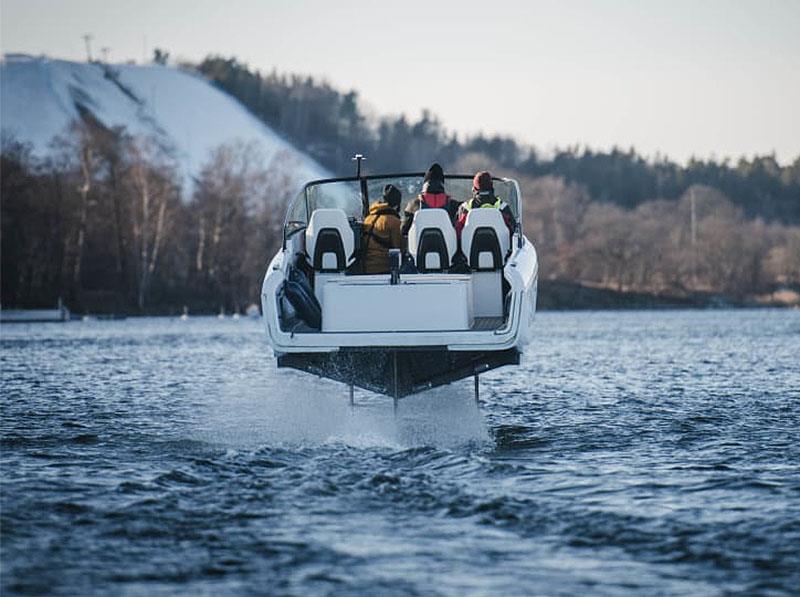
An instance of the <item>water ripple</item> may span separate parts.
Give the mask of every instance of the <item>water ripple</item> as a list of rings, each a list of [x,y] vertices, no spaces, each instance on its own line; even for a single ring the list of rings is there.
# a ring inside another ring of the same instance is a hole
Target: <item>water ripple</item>
[[[157,319],[2,328],[1,543],[2,593],[134,594],[172,593],[343,594],[687,594],[792,594],[800,584],[800,374],[795,360],[800,316],[790,312],[548,313],[537,315],[538,338],[519,366],[482,376],[482,411],[475,410],[469,381],[403,401],[397,420],[387,399],[358,391],[353,410],[341,385],[274,368],[257,322],[194,318],[187,322]]]

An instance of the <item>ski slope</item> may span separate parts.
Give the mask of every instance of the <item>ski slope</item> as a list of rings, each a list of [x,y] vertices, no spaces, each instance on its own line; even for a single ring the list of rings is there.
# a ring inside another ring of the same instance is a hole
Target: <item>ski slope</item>
[[[154,136],[173,151],[186,183],[191,187],[191,180],[208,160],[211,151],[222,144],[240,141],[255,144],[267,165],[278,159],[298,185],[308,179],[330,176],[323,167],[282,138],[247,111],[238,101],[212,85],[202,77],[167,66],[155,65],[103,65],[8,54],[0,64],[0,126],[19,140],[31,144],[35,155],[47,156],[53,138],[66,132],[71,122],[80,118],[78,105],[90,111],[97,120],[107,127],[124,126],[130,134]]]

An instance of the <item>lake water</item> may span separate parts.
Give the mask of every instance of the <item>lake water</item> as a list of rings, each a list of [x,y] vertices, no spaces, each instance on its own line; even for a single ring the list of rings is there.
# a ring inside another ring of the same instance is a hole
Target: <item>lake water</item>
[[[350,410],[346,386],[276,368],[259,321],[150,319],[2,327],[2,492],[0,556],[3,594],[28,593],[96,594],[251,593],[284,594],[650,594],[797,593],[800,581],[800,312],[782,311],[539,313],[537,343],[528,348],[521,364],[482,376],[482,408],[475,409],[470,380],[402,401],[395,421],[390,400],[357,391],[357,408]]]

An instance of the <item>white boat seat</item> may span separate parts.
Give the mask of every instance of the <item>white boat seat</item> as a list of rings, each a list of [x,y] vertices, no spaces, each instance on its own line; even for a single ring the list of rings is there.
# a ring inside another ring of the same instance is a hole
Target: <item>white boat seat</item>
[[[449,269],[457,249],[457,241],[456,234],[447,211],[443,209],[431,208],[416,211],[408,236],[408,249],[418,270],[423,273],[436,272],[441,272]]]
[[[475,271],[492,271],[502,269],[510,250],[511,242],[511,234],[499,209],[485,207],[472,209],[468,214],[461,236],[462,251],[467,260],[468,266]]]
[[[354,262],[355,236],[345,213],[342,209],[328,208],[314,210],[312,214],[305,232],[306,251],[309,262],[315,271],[327,273],[343,272]]]

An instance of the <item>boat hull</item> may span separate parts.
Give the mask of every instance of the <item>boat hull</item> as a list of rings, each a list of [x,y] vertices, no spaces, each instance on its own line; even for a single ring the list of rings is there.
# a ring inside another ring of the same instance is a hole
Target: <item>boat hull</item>
[[[278,366],[292,368],[389,396],[400,398],[462,379],[474,376],[502,366],[520,364],[520,352],[515,348],[497,351],[450,351],[443,347],[432,347],[423,349],[402,349],[392,348],[367,350],[361,349],[345,349],[328,353],[287,353],[277,357]]]

